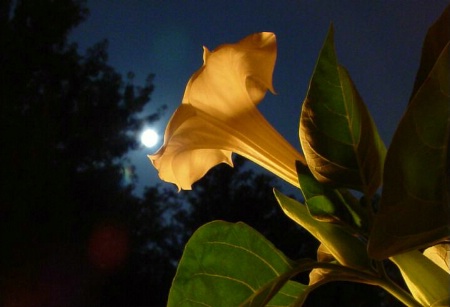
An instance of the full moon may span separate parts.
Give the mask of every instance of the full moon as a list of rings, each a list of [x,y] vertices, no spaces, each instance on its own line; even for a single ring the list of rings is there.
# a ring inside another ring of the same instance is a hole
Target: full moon
[[[159,139],[159,137],[155,130],[151,129],[146,129],[141,135],[141,141],[143,145],[149,148],[155,146]]]

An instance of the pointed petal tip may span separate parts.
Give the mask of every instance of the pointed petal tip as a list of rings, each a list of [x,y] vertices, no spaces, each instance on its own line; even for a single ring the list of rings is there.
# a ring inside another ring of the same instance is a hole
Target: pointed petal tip
[[[276,36],[274,33],[270,32],[261,32],[259,36],[259,40],[258,44],[260,48],[264,48],[275,49],[275,53],[276,52],[277,46]]]
[[[269,85],[271,86],[267,89],[274,95],[278,95],[278,94],[274,88],[273,85]]]
[[[260,33],[255,34],[259,36],[259,41],[260,41],[262,45],[271,44],[275,43],[276,41],[276,35],[272,32],[260,32]]]
[[[152,155],[148,154],[150,155],[147,155],[147,157],[150,161],[153,165],[154,158],[155,160],[155,155],[154,154]]]
[[[276,49],[276,35],[272,32],[258,32],[250,35],[249,35],[241,40],[238,44],[241,44],[249,46],[250,48],[265,49]]]
[[[211,53],[209,49],[205,46],[203,46],[203,63],[205,64],[208,58]]]
[[[148,154],[147,157],[150,161],[155,167],[156,169],[155,163],[157,159],[161,156],[161,153],[160,153],[163,149],[163,147],[162,147],[159,149],[153,154]]]

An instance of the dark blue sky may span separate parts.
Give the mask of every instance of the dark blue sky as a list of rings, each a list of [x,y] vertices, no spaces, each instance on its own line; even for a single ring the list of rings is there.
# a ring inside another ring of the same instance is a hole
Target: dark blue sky
[[[428,28],[437,18],[448,4],[448,0],[339,0],[283,0],[279,1],[235,0],[192,0],[188,1],[160,0],[90,0],[88,4],[91,16],[72,33],[71,40],[78,42],[82,50],[105,38],[109,40],[109,61],[122,75],[133,70],[136,83],[140,85],[149,73],[155,73],[155,90],[149,107],[154,108],[166,104],[168,108],[164,118],[153,127],[162,134],[168,119],[180,102],[188,79],[202,64],[202,45],[212,49],[223,43],[233,43],[254,32],[271,31],[277,35],[278,55],[274,75],[274,85],[277,95],[268,94],[259,107],[268,120],[296,147],[300,148],[298,138],[298,124],[301,107],[316,60],[331,21],[335,28],[335,42],[339,60],[349,71],[360,93],[372,114],[383,140],[388,145],[406,106],[419,63],[422,43]],[[152,185],[158,182],[157,173],[145,156],[157,149],[143,148],[129,154],[136,167],[141,192],[143,185]]]

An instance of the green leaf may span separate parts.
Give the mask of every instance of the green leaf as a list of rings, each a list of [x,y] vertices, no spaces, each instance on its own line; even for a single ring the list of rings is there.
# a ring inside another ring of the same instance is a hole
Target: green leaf
[[[449,306],[448,303],[450,299],[450,275],[444,270],[417,250],[397,255],[390,258],[398,267],[409,289],[416,300],[420,302],[423,306]],[[444,305],[443,302],[448,302]]]
[[[333,41],[333,28],[331,27],[321,52],[312,77],[306,99],[303,103],[300,124],[300,140],[307,163],[315,178],[323,183],[328,183],[334,186],[352,188],[362,191],[368,196],[372,196],[380,185],[385,153],[386,149],[379,136],[373,121],[346,69],[338,64]]]
[[[450,236],[450,198],[449,194],[450,188],[449,172],[450,98],[449,92],[450,84],[449,75],[450,71],[449,50],[448,43],[427,78],[410,103],[406,112],[397,129],[388,152],[386,160],[383,190],[380,203],[380,210],[376,215],[373,228],[369,242],[369,254],[376,259],[383,259],[395,254],[436,244]]]
[[[448,273],[450,274],[450,243],[442,243],[444,244],[440,244],[432,246],[424,250],[423,255],[425,256],[443,269]]]
[[[306,207],[306,206],[287,196],[276,190],[274,190],[275,195],[285,214],[309,232],[321,242],[339,263],[345,266],[365,271],[371,271],[371,263],[368,257],[365,244],[356,237],[352,236],[343,228],[338,225],[330,223],[318,221],[311,216]]]
[[[296,167],[299,179],[300,187],[308,209],[312,217],[320,221],[336,223],[344,227],[348,228],[349,232],[354,233],[359,232],[360,229],[365,228],[367,222],[367,218],[365,213],[359,205],[354,206],[344,198],[338,190],[329,187],[321,183],[314,178],[307,166],[301,163],[297,162]]]
[[[296,166],[301,190],[310,213],[315,219],[326,222],[332,222],[349,221],[350,217],[348,212],[337,197],[334,190],[322,184],[315,179],[306,166],[300,163],[296,163]]]
[[[427,78],[442,51],[450,40],[450,6],[449,4],[435,23],[430,28],[427,33],[423,46],[420,66],[417,73],[410,101],[414,97],[416,93]]]
[[[289,274],[296,269],[296,263],[287,258],[259,233],[244,223],[238,223],[234,224],[221,221],[215,221],[200,227],[192,236],[186,246],[169,294],[168,307],[197,306],[250,306],[262,306],[259,304],[267,304],[270,299],[281,303],[277,306],[289,306],[306,286],[288,281]]]
[[[292,306],[292,304],[298,296],[302,295],[302,293],[307,290],[307,286],[297,282],[292,281],[288,281],[283,287],[277,294],[277,295],[272,298],[269,303],[264,306],[271,307]]]

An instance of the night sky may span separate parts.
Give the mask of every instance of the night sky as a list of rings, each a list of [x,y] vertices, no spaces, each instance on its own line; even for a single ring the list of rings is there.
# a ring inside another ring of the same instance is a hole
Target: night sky
[[[167,121],[181,101],[186,84],[190,77],[202,64],[203,45],[211,50],[224,43],[233,43],[254,32],[269,31],[277,34],[278,54],[274,75],[274,85],[277,95],[268,94],[258,107],[276,129],[299,150],[298,125],[301,107],[320,50],[331,22],[335,28],[335,41],[339,62],[348,69],[361,95],[369,109],[387,146],[407,104],[419,64],[422,43],[427,30],[448,4],[448,0],[399,0],[369,1],[347,0],[343,1],[315,0],[250,1],[246,0],[209,1],[135,0],[126,1],[110,0],[90,0],[88,4],[91,16],[72,33],[70,40],[77,42],[82,50],[105,38],[109,40],[109,63],[124,75],[131,70],[135,73],[135,84],[143,84],[148,73],[155,73],[155,90],[151,96],[150,113],[163,104],[168,107],[164,117],[153,127],[162,135]],[[154,148],[143,148],[130,153],[131,162],[135,165],[139,181],[137,192],[141,192],[145,185],[153,185],[158,182],[157,173],[145,155],[157,150],[158,145]]]

